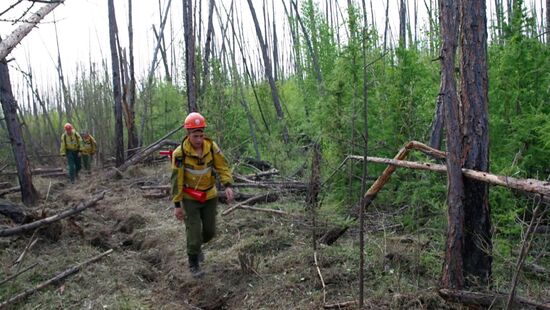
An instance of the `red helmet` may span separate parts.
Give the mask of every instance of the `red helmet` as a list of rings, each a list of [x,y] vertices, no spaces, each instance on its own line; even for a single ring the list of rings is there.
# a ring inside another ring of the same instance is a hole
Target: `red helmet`
[[[207,127],[205,119],[201,114],[196,112],[191,112],[185,119],[184,124],[184,128],[188,129],[192,129],[203,128]]]
[[[64,129],[67,131],[69,131],[73,129],[73,128],[72,124],[68,123],[67,122],[64,126]]]

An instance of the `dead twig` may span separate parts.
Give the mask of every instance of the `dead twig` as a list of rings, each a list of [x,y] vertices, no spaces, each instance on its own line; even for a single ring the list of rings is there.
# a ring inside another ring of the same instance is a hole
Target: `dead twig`
[[[320,268],[318,262],[317,256],[317,252],[315,250],[314,253],[314,262],[317,272],[318,275],[322,285],[323,297],[323,304],[327,303],[326,302],[326,287]]]
[[[546,212],[546,209],[540,211],[542,196],[536,206],[534,210],[528,227],[523,240],[520,252],[518,256],[512,280],[512,286],[509,293],[506,305],[506,309],[511,309],[513,305],[518,280],[518,276],[522,268],[525,259],[530,249],[534,235],[533,232],[542,220]]]
[[[35,263],[27,267],[22,270],[19,271],[12,275],[1,281],[0,282],[0,286],[9,281],[17,277],[27,271],[33,268],[39,264],[37,263]]]
[[[288,215],[288,213],[284,211],[280,210],[270,209],[260,208],[243,205],[240,205],[239,208],[242,209],[254,211],[258,211],[263,212],[273,213],[281,215]]]
[[[236,204],[227,209],[222,212],[222,215],[226,215],[232,212],[236,209],[244,205],[264,199],[268,198],[270,194],[270,192],[268,192],[266,193],[254,196],[250,198]]]
[[[0,310],[8,306],[8,305],[16,303],[37,292],[52,284],[58,283],[69,276],[78,273],[82,268],[103,258],[103,257],[112,253],[114,249],[109,249],[109,250],[88,260],[83,262],[64,271],[44,282],[40,284],[33,288],[28,289],[16,295],[1,303],[0,304]]]

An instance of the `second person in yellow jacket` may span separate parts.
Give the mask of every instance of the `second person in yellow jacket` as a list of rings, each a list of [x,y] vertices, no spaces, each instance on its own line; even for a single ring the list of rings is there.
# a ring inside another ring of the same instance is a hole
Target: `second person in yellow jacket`
[[[80,150],[81,148],[81,155],[82,163],[86,172],[90,173],[91,171],[91,164],[93,155],[96,153],[97,149],[97,145],[96,141],[92,135],[87,132],[83,132],[81,135],[82,139],[81,145]]]

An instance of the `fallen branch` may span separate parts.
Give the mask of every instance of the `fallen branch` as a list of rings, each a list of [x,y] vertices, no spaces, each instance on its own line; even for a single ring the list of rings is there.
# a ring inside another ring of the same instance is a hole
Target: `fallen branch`
[[[524,262],[527,255],[531,247],[532,242],[533,238],[532,233],[534,229],[538,226],[544,217],[546,209],[544,209],[541,213],[540,209],[541,205],[540,202],[542,199],[537,204],[534,210],[531,218],[530,223],[523,237],[521,248],[517,260],[512,280],[512,284],[507,301],[506,305],[506,309],[511,309],[515,297],[518,278],[520,272],[523,267]]]
[[[37,263],[35,263],[23,269],[1,281],[0,280],[0,285],[2,285],[7,282],[17,277],[27,271],[33,268],[39,264]]]
[[[475,305],[485,307],[500,308],[504,308],[508,296],[506,294],[496,293],[492,294],[457,290],[441,289],[438,292],[441,297],[447,300],[467,305]],[[534,307],[541,310],[550,310],[550,306],[548,303],[544,304],[521,297],[515,297],[514,301],[522,307]]]
[[[327,303],[326,302],[326,286],[320,269],[317,258],[317,253],[318,252],[314,251],[314,262],[317,272],[318,275],[322,285],[323,295],[323,304]]]
[[[254,181],[254,182],[235,183],[231,185],[236,188],[273,188],[290,190],[303,191],[307,191],[308,187],[307,183],[291,181],[287,182],[277,182],[273,181],[269,182],[258,182]]]
[[[326,304],[322,307],[325,309],[336,309],[345,308],[353,306],[357,304],[357,301],[347,301],[349,302],[344,302],[332,304]]]
[[[447,169],[445,165],[426,163],[421,163],[403,160],[409,153],[413,149],[419,150],[425,153],[438,158],[445,158],[445,152],[437,150],[416,141],[411,141],[397,153],[394,159],[374,157],[368,157],[365,159],[369,162],[388,164],[388,166],[372,185],[364,195],[365,202],[365,210],[372,202],[376,197],[378,193],[387,182],[398,166],[407,168],[434,171],[442,173],[446,173]],[[465,177],[488,183],[489,184],[502,186],[528,192],[537,193],[546,196],[550,196],[550,183],[534,179],[518,179],[510,177],[491,174],[487,172],[482,172],[463,168],[462,172]],[[324,243],[329,245],[335,242],[338,237],[342,235],[350,226],[346,225],[335,229],[340,231],[329,231],[326,235],[336,236],[336,239],[330,239],[323,236],[321,239]],[[350,155],[345,159],[361,160],[365,160],[364,156]],[[357,214],[351,214],[356,218]]]
[[[109,178],[113,177],[119,173],[124,171],[131,166],[138,163],[153,153],[165,146],[170,145],[179,144],[172,141],[167,141],[166,139],[173,134],[178,131],[183,127],[179,125],[179,127],[170,132],[163,137],[152,144],[148,146],[139,152],[135,153],[133,156],[128,159],[120,166],[115,171],[111,171],[105,175]]]
[[[270,209],[260,208],[243,205],[240,205],[239,208],[242,209],[254,211],[258,211],[272,213],[283,215],[288,215],[288,213],[284,211],[280,210]]]
[[[550,182],[533,179],[519,179],[506,176],[496,175],[485,172],[462,168],[462,172],[465,177],[484,182],[492,185],[496,185],[523,191],[545,195],[550,195]],[[392,159],[375,157],[367,157],[367,161],[370,162],[386,164],[414,169],[434,171],[435,172],[446,173],[447,169],[445,165],[426,163],[420,163],[416,162]],[[351,159],[364,160],[363,156],[350,155]]]
[[[112,253],[114,249],[109,249],[109,250],[86,261],[70,268],[64,271],[52,278],[38,285],[34,288],[28,289],[5,301],[0,304],[0,309],[1,309],[11,304],[18,302],[40,290],[52,284],[57,283],[71,275],[78,273],[82,268],[103,258],[103,257]]]
[[[268,192],[260,195],[254,196],[241,202],[234,205],[227,209],[222,212],[222,215],[226,215],[232,212],[236,209],[243,205],[244,205],[264,200],[265,200],[273,193]]]
[[[30,171],[33,176],[46,174],[53,173],[63,172],[63,169],[61,168],[37,168]],[[15,171],[5,171],[7,172],[2,172],[2,174],[11,175],[17,175],[17,172]]]
[[[366,211],[368,207],[376,197],[378,193],[388,181],[393,173],[396,169],[396,165],[388,165],[385,169],[363,196],[364,211]],[[402,148],[398,152],[394,157],[394,160],[401,160],[407,157],[411,150],[418,150],[428,155],[439,158],[445,158],[446,153],[428,146],[417,141],[410,141]],[[348,225],[332,229],[322,236],[319,241],[325,244],[329,245],[333,243],[341,236],[345,233],[350,226]],[[341,167],[347,160],[354,159],[353,156],[349,156],[342,162]],[[355,219],[359,218],[357,212],[352,212],[351,214]]]
[[[3,189],[12,187],[11,183],[9,182],[0,182],[0,189]]]
[[[13,187],[1,190],[0,193],[0,197],[1,197],[7,194],[18,192],[20,191],[20,186],[17,186]]]
[[[155,191],[157,192],[146,193],[142,195],[143,198],[156,199],[163,198],[168,196],[168,192],[164,191]]]
[[[5,237],[23,233],[30,230],[49,224],[67,217],[80,212],[90,207],[95,205],[98,201],[104,198],[105,192],[104,191],[84,204],[82,201],[79,205],[64,211],[59,214],[40,220],[27,224],[11,228],[0,230],[0,237]]]
[[[143,190],[157,190],[166,191],[170,191],[170,186],[164,185],[158,185],[156,186],[140,186],[140,189]]]

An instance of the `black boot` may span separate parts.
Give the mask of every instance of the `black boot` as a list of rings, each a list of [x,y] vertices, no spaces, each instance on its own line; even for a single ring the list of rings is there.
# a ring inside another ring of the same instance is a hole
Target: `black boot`
[[[194,278],[198,278],[204,275],[204,272],[200,270],[199,256],[197,255],[188,255],[189,263],[189,269],[191,273]]]

